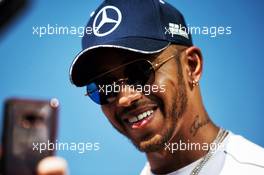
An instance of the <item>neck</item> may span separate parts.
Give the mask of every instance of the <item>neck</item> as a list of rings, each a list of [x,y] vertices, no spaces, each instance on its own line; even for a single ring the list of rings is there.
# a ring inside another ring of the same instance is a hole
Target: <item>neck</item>
[[[175,127],[175,131],[173,137],[164,146],[164,148],[157,152],[147,153],[147,157],[150,164],[151,170],[154,173],[159,174],[163,174],[172,172],[177,170],[195,161],[204,156],[208,151],[204,149],[204,145],[209,146],[213,141],[217,135],[219,128],[213,124],[208,115],[200,99],[199,98],[195,100],[192,100],[187,107],[186,111],[183,115],[178,121],[178,123]],[[191,144],[197,146],[190,146]],[[180,148],[181,144],[183,146]],[[183,145],[187,145],[184,147]]]

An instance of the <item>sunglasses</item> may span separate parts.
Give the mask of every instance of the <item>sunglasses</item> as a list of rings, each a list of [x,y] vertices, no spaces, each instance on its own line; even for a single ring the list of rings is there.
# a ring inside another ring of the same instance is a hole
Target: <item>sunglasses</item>
[[[109,87],[114,85],[112,84],[123,84],[131,86],[140,86],[142,87],[148,84],[152,84],[155,80],[155,71],[161,67],[161,66],[174,57],[176,56],[174,55],[171,56],[157,62],[152,62],[148,60],[144,59],[140,59],[130,62],[121,65],[104,73],[97,76],[91,80],[89,84],[86,85],[86,89],[87,93],[85,95],[90,97],[94,102],[100,105],[105,105],[111,103],[115,101],[119,93],[118,91],[112,90],[110,92],[103,88]],[[110,76],[110,73],[113,74],[118,71],[122,71],[125,78],[126,79],[117,79],[113,77]]]

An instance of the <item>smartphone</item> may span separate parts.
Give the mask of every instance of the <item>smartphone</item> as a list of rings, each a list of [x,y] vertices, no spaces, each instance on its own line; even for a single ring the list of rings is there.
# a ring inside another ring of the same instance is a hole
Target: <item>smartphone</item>
[[[14,98],[6,100],[4,107],[4,115],[2,143],[2,175],[35,175],[38,162],[45,157],[50,156],[54,154],[54,150],[47,150],[39,152],[36,146],[41,143],[53,142],[54,144],[56,138],[58,111],[58,106],[50,104],[50,101],[41,100],[19,99]]]

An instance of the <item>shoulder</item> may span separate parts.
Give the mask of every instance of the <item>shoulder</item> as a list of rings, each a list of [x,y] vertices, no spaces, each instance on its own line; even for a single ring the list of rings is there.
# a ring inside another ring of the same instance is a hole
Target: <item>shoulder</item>
[[[224,150],[226,157],[223,168],[220,174],[221,175],[227,175],[234,174],[247,175],[250,173],[256,175],[263,175],[264,173],[264,149],[261,147],[239,135],[236,135],[232,133],[228,136],[227,144]],[[150,170],[150,166],[148,162],[147,162],[141,172],[140,175],[153,175]]]
[[[227,151],[228,151],[234,154],[239,158],[243,160],[249,160],[260,163],[264,163],[264,148],[263,148],[256,144],[239,135],[236,135],[231,133],[228,144],[227,145]]]
[[[260,175],[264,174],[264,149],[258,145],[254,143],[239,135],[237,135],[230,133],[226,147],[225,151],[226,155],[226,159],[224,165],[221,175],[230,174],[248,174],[250,173],[256,175]]]

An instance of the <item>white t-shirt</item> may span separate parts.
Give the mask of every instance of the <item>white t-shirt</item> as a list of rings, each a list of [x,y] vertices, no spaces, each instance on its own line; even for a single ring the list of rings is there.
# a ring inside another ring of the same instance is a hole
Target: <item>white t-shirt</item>
[[[243,137],[229,132],[228,136],[223,140],[221,147],[219,147],[210,159],[203,167],[198,175],[231,175],[235,174],[244,175],[264,175],[264,149],[261,147],[249,141]],[[189,175],[196,165],[200,162],[202,158],[186,166],[166,175]],[[147,162],[140,175],[154,175],[150,170],[150,166]]]

